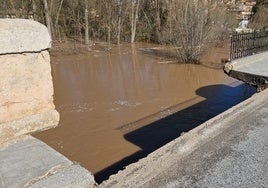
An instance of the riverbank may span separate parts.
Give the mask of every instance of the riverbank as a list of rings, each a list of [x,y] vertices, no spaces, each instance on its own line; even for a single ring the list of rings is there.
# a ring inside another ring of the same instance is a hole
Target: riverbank
[[[106,42],[100,41],[92,41],[90,45],[86,45],[78,41],[72,41],[70,40],[65,42],[55,41],[52,42],[52,48],[50,49],[50,53],[52,56],[56,56],[60,54],[70,55],[75,54],[90,54],[103,52],[106,53],[111,53],[115,49],[121,48],[123,49],[127,46],[129,46],[135,50],[139,47],[139,50],[146,54],[150,56],[158,57],[159,60],[158,63],[179,63],[176,57],[176,51],[174,51],[174,47],[166,45],[155,44],[151,43],[139,42],[131,44],[126,42],[119,45],[115,44],[111,44],[109,48]],[[225,64],[229,58],[229,43],[223,45],[220,47],[213,47],[208,49],[201,54],[200,64],[207,67],[215,69],[222,69]]]

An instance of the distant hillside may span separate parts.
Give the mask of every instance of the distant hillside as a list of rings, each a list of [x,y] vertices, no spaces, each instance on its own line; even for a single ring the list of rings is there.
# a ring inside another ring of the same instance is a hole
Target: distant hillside
[[[253,12],[254,14],[252,18],[252,24],[251,22],[250,27],[258,29],[267,29],[268,27],[268,0],[259,0],[256,5],[253,9]]]
[[[222,2],[226,5],[229,11],[235,14],[236,18],[236,19],[241,20],[250,19],[253,14],[254,7],[256,4],[257,3],[256,0],[223,0]]]
[[[223,2],[227,7],[230,12],[235,16],[238,21],[238,22],[242,20],[250,20],[250,24],[249,27],[252,28],[257,29],[261,29],[268,28],[268,0],[222,0],[222,4]]]

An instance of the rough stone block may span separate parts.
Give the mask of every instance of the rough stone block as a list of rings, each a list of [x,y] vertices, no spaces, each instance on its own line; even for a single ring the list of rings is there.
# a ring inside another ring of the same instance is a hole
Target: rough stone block
[[[0,47],[0,144],[15,136],[29,133],[50,128],[56,126],[59,121],[59,115],[53,103],[53,85],[51,73],[50,56],[47,50],[50,47],[51,39],[45,26],[37,22],[31,20],[15,19],[0,19],[0,36],[1,40]]]
[[[68,188],[88,188],[95,187],[95,181],[93,175],[85,169],[79,165],[73,165],[53,175],[46,177],[28,187],[31,188],[42,188],[46,187],[53,188],[57,188],[61,187]]]
[[[78,165],[74,165],[72,162],[62,155],[39,140],[34,138],[30,136],[23,136],[16,140],[12,140],[10,144],[0,150],[0,187],[6,188],[23,187],[92,187],[95,183],[93,175],[85,169]]]
[[[16,54],[4,55],[0,56],[0,123],[1,123],[24,117],[25,116],[43,112],[54,108],[53,99],[53,88],[50,64],[49,55],[47,51],[36,53]]]
[[[42,24],[32,20],[20,19],[0,19],[0,40],[1,38],[0,47],[0,54],[16,53],[29,52],[39,52],[43,50],[49,49],[51,46],[51,38],[49,35],[47,28],[43,25]]]

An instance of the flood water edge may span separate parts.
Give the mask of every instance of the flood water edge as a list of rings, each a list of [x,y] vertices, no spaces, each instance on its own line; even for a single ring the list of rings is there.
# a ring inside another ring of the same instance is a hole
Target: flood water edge
[[[257,90],[225,75],[221,69],[213,69],[201,65],[181,64],[173,64],[162,63],[168,60],[160,54],[154,52],[157,46],[146,44],[139,44],[134,47],[130,45],[123,45],[108,51],[98,51],[76,54],[66,54],[56,53],[51,56],[51,61],[54,90],[54,103],[60,114],[60,122],[58,127],[33,135],[43,141],[71,160],[79,163],[93,173],[98,184],[129,164],[135,162],[183,134],[248,98]]]

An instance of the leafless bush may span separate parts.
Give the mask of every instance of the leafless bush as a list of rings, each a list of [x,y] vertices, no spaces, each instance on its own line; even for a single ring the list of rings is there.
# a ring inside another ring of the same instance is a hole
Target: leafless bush
[[[173,44],[177,52],[177,57],[180,62],[191,63],[199,63],[200,56],[202,51],[206,48],[212,45],[213,41],[218,40],[226,34],[228,21],[225,12],[216,1],[207,1],[187,0],[185,1],[178,1],[174,2],[174,11],[171,12],[170,18],[172,23],[171,30],[170,34],[167,34],[171,44]]]

